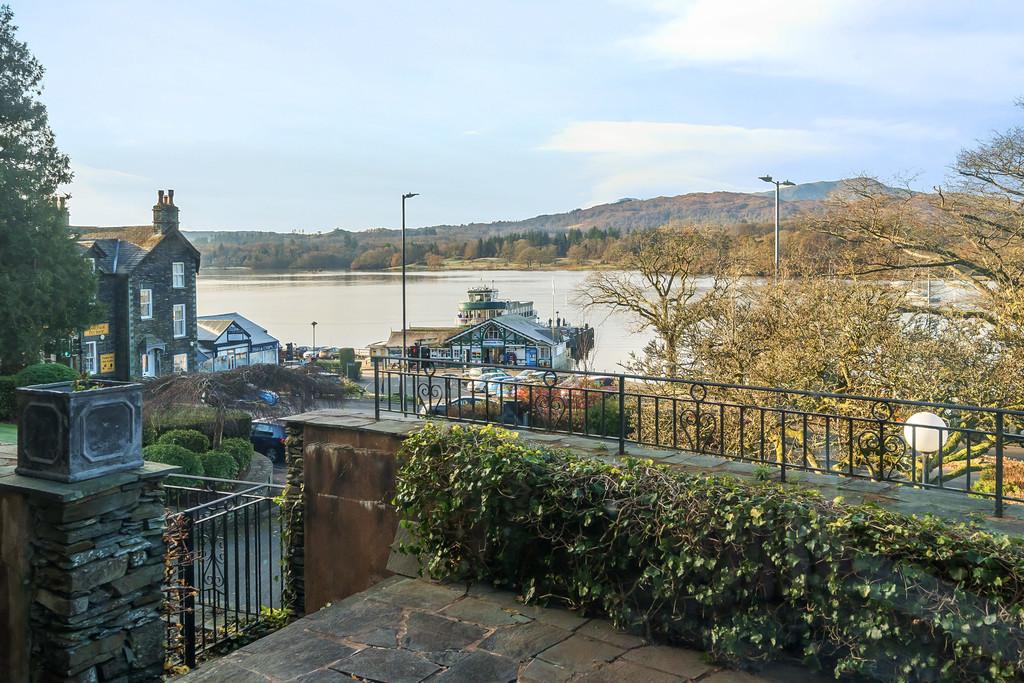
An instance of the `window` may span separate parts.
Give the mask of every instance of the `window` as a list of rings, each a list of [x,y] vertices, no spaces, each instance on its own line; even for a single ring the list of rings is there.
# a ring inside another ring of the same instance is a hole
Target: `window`
[[[83,346],[83,371],[91,375],[97,373],[97,342],[86,342]]]
[[[153,315],[152,296],[152,289],[140,289],[139,299],[140,311],[140,315],[142,319],[152,319]]]
[[[173,334],[175,338],[178,338],[186,336],[185,304],[175,304],[173,307]]]
[[[172,284],[173,288],[185,288],[185,264],[182,262],[174,262],[172,265]]]
[[[173,355],[173,364],[174,372],[179,373],[184,373],[188,371],[188,354],[183,353]]]
[[[91,258],[89,259],[91,266],[91,272],[94,273],[96,272],[96,260],[95,258]]]

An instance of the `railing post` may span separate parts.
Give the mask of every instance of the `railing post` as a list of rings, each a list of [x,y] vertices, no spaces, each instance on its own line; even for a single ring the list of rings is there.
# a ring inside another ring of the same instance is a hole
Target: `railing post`
[[[374,410],[375,420],[380,420],[380,384],[379,361],[379,357],[374,356],[372,359],[373,367],[374,389]]]
[[[1000,411],[995,414],[996,447],[995,480],[995,514],[998,518],[1003,516],[1004,495],[1003,486],[1004,440],[1004,413]]]
[[[785,483],[786,479],[786,410],[780,411],[779,461],[780,471],[780,481]]]
[[[625,379],[624,375],[619,375],[618,393],[619,411],[619,438],[618,451],[620,455],[625,454],[625,433],[626,427],[625,404]]]
[[[181,613],[185,664],[191,669],[196,668],[196,645],[195,602],[196,589],[195,582],[196,576],[194,564],[197,560],[195,538],[195,519],[187,513],[185,517],[188,528],[186,549],[182,579],[185,585],[182,615]]]

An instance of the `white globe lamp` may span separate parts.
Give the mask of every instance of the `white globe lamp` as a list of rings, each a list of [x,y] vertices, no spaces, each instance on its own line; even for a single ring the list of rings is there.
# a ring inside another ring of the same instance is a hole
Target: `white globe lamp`
[[[948,431],[948,423],[941,417],[933,412],[917,412],[905,421],[904,436],[907,444],[916,451],[924,453],[933,453],[939,451],[946,436],[945,432]]]

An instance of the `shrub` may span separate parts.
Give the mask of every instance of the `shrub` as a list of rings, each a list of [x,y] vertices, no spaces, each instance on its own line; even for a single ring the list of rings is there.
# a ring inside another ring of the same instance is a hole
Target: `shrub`
[[[1003,496],[1024,499],[1024,462],[1006,457],[1003,462]],[[972,486],[972,490],[992,494],[996,493],[994,459],[987,458],[982,460],[989,465],[980,471],[980,475],[977,480]]]
[[[15,389],[17,386],[17,379],[13,376],[0,376],[0,421],[14,420],[15,406]]]
[[[149,461],[182,467],[184,474],[195,476],[205,476],[204,468],[199,456],[195,453],[183,447],[173,444],[158,443],[143,448],[143,458]],[[168,483],[189,486],[197,484],[196,480],[178,477],[170,477]]]
[[[159,434],[176,429],[191,429],[202,432],[212,441],[215,435],[217,409],[209,406],[184,406],[152,414],[146,416],[146,423],[151,425]],[[251,425],[251,416],[243,410],[231,409],[225,411],[223,438],[238,437],[249,438]]]
[[[143,446],[148,446],[157,443],[158,439],[158,434],[155,428],[149,423],[145,422],[142,427],[142,436]]]
[[[159,436],[158,443],[163,444],[172,444],[181,446],[195,453],[204,453],[210,449],[210,440],[206,435],[199,431],[192,429],[176,429],[165,432]]]
[[[79,375],[73,368],[59,363],[40,363],[25,367],[14,376],[18,387],[25,386],[70,381],[77,379]]]
[[[423,568],[436,578],[460,580],[485,579],[520,591],[527,600],[556,600],[585,611],[606,613],[617,626],[671,642],[696,644],[721,661],[747,662],[794,656],[834,672],[884,680],[1017,680],[1024,672],[1024,544],[962,524],[902,515],[867,505],[847,506],[805,489],[720,475],[692,474],[628,457],[612,464],[519,443],[515,434],[495,427],[445,429],[429,423],[404,441],[395,503],[415,542],[404,550],[419,553]]]
[[[237,464],[239,474],[246,472],[250,464],[254,451],[251,441],[248,439],[234,438],[224,439],[221,446],[221,450],[231,455],[235,460]]]
[[[206,476],[224,479],[236,479],[238,472],[238,465],[235,459],[231,454],[218,450],[203,453],[200,457]]]

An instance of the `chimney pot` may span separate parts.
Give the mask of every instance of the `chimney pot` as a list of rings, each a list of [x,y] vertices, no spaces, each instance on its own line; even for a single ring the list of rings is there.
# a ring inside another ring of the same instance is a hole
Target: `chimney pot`
[[[158,190],[158,204],[163,204],[164,202],[164,191],[162,190]]]
[[[174,200],[174,189],[170,189],[166,192],[168,192],[168,204],[172,204],[173,206]]]

